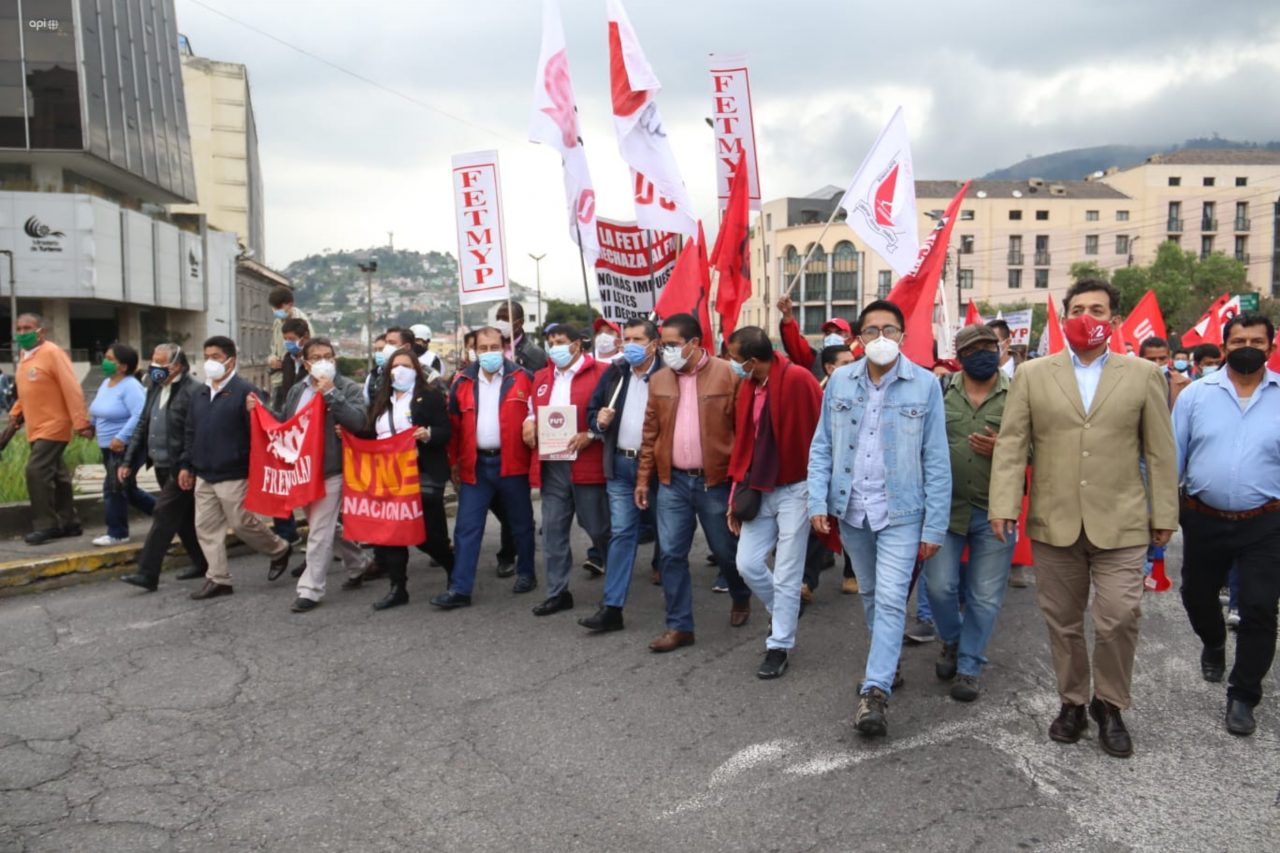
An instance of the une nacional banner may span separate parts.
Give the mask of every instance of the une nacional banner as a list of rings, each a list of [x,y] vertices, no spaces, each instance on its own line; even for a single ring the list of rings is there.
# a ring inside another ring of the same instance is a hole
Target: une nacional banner
[[[260,403],[251,411],[250,446],[250,472],[243,506],[249,511],[263,515],[277,517],[322,498],[325,494],[323,473],[326,409],[323,397],[315,396],[308,405],[286,422],[281,423]]]
[[[481,151],[454,155],[452,159],[452,183],[455,201],[458,245],[459,299],[462,306],[508,299],[510,295],[507,268],[497,151]]]
[[[761,192],[756,149],[749,74],[745,58],[739,55],[723,54],[710,54],[709,67],[712,81],[713,109],[711,118],[715,137],[717,191],[720,209],[727,207],[730,196],[731,180],[739,162],[744,156],[749,182],[749,208],[756,211],[761,210]]]
[[[600,310],[604,319],[618,323],[637,317],[646,317],[653,311],[658,295],[670,277],[677,258],[677,235],[672,233],[647,231],[632,223],[620,222],[598,217],[596,221],[600,253],[594,267],[601,301]]]
[[[343,537],[350,541],[389,546],[413,546],[422,543],[425,537],[416,441],[410,429],[385,439],[361,439],[342,432],[343,470],[342,503]]]

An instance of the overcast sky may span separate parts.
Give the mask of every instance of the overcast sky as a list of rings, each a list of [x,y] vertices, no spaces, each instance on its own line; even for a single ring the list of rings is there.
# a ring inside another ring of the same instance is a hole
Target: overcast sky
[[[663,88],[658,100],[686,183],[704,219],[715,222],[713,135],[703,120],[711,112],[706,53],[745,53],[750,64],[764,198],[804,194],[828,183],[845,184],[895,106],[904,105],[918,178],[966,178],[1055,150],[1112,143],[1165,144],[1214,133],[1233,139],[1280,140],[1280,2],[1231,0],[1075,0],[1065,3],[991,2],[910,4],[796,0],[626,0],[631,20]],[[448,173],[453,152],[495,148],[500,152],[510,268],[515,279],[533,285],[532,252],[543,253],[543,291],[580,300],[582,289],[576,248],[567,235],[559,160],[554,150],[526,142],[534,72],[539,50],[541,0],[176,0],[178,24],[198,55],[248,65],[265,179],[268,262],[279,268],[311,252],[383,245],[392,230],[396,247],[457,252]],[[633,216],[627,169],[618,156],[609,108],[605,0],[562,0],[569,60],[601,215],[626,220]],[[210,7],[380,85],[363,82],[211,11]]]

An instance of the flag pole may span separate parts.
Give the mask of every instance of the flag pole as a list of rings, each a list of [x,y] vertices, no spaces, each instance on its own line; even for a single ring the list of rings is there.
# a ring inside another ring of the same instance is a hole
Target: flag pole
[[[810,246],[801,262],[799,269],[786,288],[782,295],[789,296],[796,284],[800,279],[808,262],[811,258],[814,250],[820,243],[834,221],[842,205],[836,203],[829,217],[818,236]]]
[[[592,308],[585,261],[585,254],[582,248],[582,240],[580,222],[575,214],[574,220],[578,246],[584,291],[584,295],[588,309]]]

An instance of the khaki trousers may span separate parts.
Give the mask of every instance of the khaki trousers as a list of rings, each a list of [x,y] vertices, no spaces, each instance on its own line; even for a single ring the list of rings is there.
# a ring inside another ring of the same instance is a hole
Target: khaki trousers
[[[37,531],[73,527],[79,523],[74,504],[72,480],[62,457],[68,443],[42,439],[38,439],[30,443],[30,454],[25,473],[32,512],[33,529]]]
[[[289,546],[284,540],[274,534],[261,518],[243,509],[243,502],[247,489],[247,480],[226,481],[213,483],[197,478],[194,490],[196,532],[203,552],[208,562],[207,579],[218,584],[231,585],[232,580],[227,561],[225,537],[227,529],[231,528],[239,539],[254,550],[274,558],[284,554]]]
[[[308,532],[306,548],[306,567],[297,584],[298,597],[318,601],[324,597],[328,569],[335,555],[341,559],[349,577],[358,577],[370,566],[371,558],[355,544],[339,537],[339,517],[341,505],[342,474],[325,478],[325,496],[303,508],[308,522]]]
[[[1062,702],[1080,705],[1088,703],[1093,695],[1122,709],[1129,708],[1131,680],[1141,617],[1146,546],[1104,550],[1091,544],[1082,532],[1076,543],[1068,547],[1055,547],[1033,540],[1038,604],[1047,624],[1054,669]],[[1095,636],[1092,669],[1084,632],[1084,615],[1092,585],[1094,595],[1092,608]]]

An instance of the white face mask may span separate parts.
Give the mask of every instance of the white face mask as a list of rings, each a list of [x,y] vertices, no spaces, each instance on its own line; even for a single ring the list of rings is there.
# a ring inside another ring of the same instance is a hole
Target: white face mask
[[[404,365],[397,365],[391,369],[392,386],[395,390],[403,392],[411,390],[414,386],[416,378],[416,372],[414,369]]]
[[[332,381],[336,376],[336,366],[334,362],[326,359],[314,362],[309,365],[309,371],[314,380],[321,381]]]
[[[892,364],[898,357],[900,353],[900,343],[881,336],[867,344],[864,348],[868,359],[873,363],[882,367]]]
[[[673,370],[678,371],[684,367],[688,361],[688,357],[683,354],[683,349],[669,349],[665,347],[662,350],[662,356],[664,364]]]
[[[618,352],[617,341],[611,334],[601,333],[595,337],[595,355],[599,358],[608,358]]]
[[[835,334],[829,334],[824,337],[823,342],[824,347],[837,346],[845,346],[845,340],[841,335]]]
[[[222,380],[226,374],[226,366],[224,362],[220,362],[212,359],[207,359],[203,365],[204,372],[207,378],[212,382],[217,382]]]

